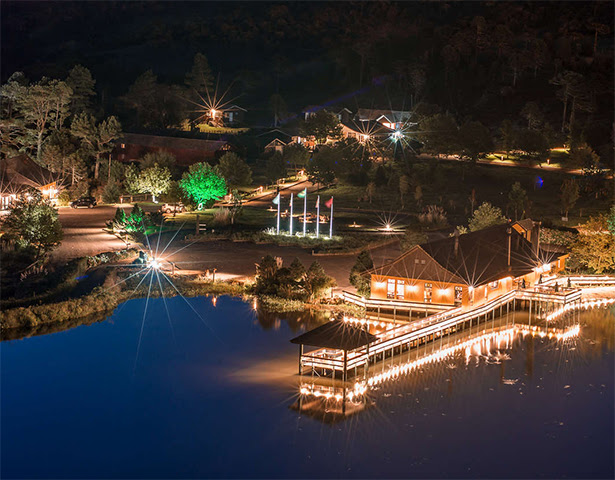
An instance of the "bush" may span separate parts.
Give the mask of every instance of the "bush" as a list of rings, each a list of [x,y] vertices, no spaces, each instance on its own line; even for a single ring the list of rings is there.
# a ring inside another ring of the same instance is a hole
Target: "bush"
[[[114,204],[119,202],[119,198],[121,193],[120,188],[118,183],[114,181],[107,183],[102,192],[102,199],[103,203],[110,204]]]
[[[214,210],[213,214],[213,218],[212,220],[215,225],[221,226],[225,226],[231,224],[231,214],[230,210],[226,208],[221,207]]]
[[[59,194],[57,199],[58,205],[59,206],[68,206],[71,199],[70,194],[68,190],[62,190]]]
[[[446,226],[448,222],[447,217],[445,210],[441,207],[436,205],[427,205],[422,213],[418,215],[419,222],[429,226],[432,226],[440,228]]]

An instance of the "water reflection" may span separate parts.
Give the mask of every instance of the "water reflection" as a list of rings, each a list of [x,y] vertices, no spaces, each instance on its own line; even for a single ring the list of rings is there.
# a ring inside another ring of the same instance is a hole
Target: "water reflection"
[[[499,380],[501,385],[515,385],[519,379],[506,377],[506,364],[515,355],[525,353],[525,374],[529,380],[534,376],[535,349],[538,341],[542,350],[560,350],[568,354],[576,350],[576,354],[600,356],[604,348],[613,351],[615,327],[612,315],[605,314],[603,309],[583,313],[582,320],[578,313],[572,313],[555,322],[530,323],[512,324],[508,316],[474,329],[463,331],[451,336],[442,342],[442,338],[416,348],[411,348],[390,358],[369,364],[362,374],[346,382],[316,375],[313,370],[310,376],[302,376],[299,381],[297,399],[290,407],[325,423],[334,423],[366,410],[378,403],[378,390],[382,387],[403,381],[406,390],[421,389],[429,390],[429,385],[446,378],[448,397],[453,395],[453,371],[488,365],[499,365]],[[584,339],[579,341],[582,328]]]

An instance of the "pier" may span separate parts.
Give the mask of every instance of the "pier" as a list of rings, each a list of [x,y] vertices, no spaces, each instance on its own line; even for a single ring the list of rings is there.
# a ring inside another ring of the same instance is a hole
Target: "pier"
[[[419,320],[399,324],[370,319],[345,318],[341,320],[337,320],[291,340],[300,346],[299,361],[299,374],[309,373],[314,376],[331,376],[345,381],[351,376],[356,377],[361,373],[365,378],[369,372],[370,365],[427,344],[437,342],[442,347],[444,340],[457,332],[472,329],[480,325],[495,325],[495,318],[519,310],[528,310],[530,318],[530,328],[532,317],[548,321],[552,315],[571,305],[581,304],[581,290],[577,288],[566,288],[547,286],[540,286],[532,288],[513,290],[488,302],[470,309],[459,307],[454,307]],[[368,333],[369,328],[376,325],[385,328],[384,332],[376,337]],[[328,328],[328,343],[321,341],[317,329]],[[319,347],[315,350],[304,353],[304,345]],[[363,332],[373,338],[364,335],[360,341],[347,341],[351,338],[357,339],[362,335],[358,332]],[[337,346],[344,344],[344,349]],[[313,331],[317,335],[310,335]]]

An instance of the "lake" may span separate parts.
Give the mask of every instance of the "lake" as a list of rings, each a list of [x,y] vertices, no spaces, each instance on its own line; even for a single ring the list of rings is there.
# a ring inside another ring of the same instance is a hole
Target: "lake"
[[[614,366],[615,312],[604,309],[580,313],[580,332],[564,340],[518,333],[494,362],[494,357],[466,352],[379,384],[367,393],[365,410],[331,422],[327,416],[298,411],[297,347],[288,340],[323,321],[304,314],[257,314],[250,305],[232,297],[150,299],[144,316],[145,299],[129,300],[102,322],[1,344],[1,428],[2,478],[91,478],[296,477],[539,478],[543,477],[614,478]]]

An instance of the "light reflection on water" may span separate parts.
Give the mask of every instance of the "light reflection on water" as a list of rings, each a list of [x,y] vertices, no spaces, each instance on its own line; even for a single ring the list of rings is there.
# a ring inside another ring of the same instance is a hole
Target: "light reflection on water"
[[[221,296],[214,309],[209,298],[188,299],[216,333],[216,339],[182,300],[170,299],[175,341],[160,300],[151,300],[136,368],[133,372],[144,302],[132,301],[106,321],[68,331],[2,343],[2,477],[436,477],[613,477],[613,370],[614,314],[603,309],[580,313],[580,335],[562,341],[517,333],[506,346],[466,350],[372,386],[356,414],[327,421],[320,412],[298,412],[297,348],[287,340],[325,320],[304,314],[256,314],[251,305]],[[565,319],[554,326],[570,328]]]

